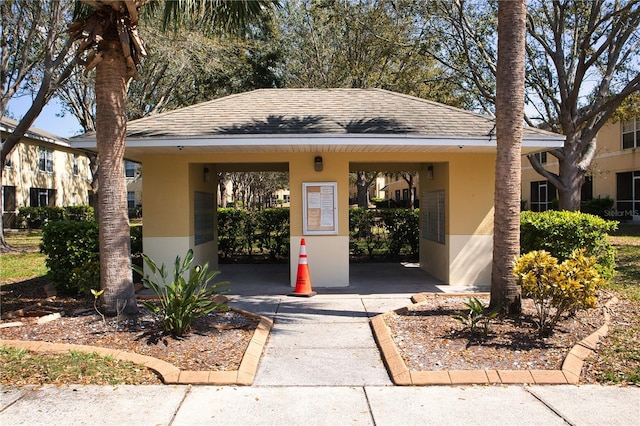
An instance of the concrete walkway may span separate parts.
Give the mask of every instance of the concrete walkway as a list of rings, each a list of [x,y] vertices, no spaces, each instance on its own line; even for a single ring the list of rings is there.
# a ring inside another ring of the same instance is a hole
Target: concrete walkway
[[[248,387],[188,386],[60,386],[50,385],[37,388],[14,388],[0,386],[0,424],[8,425],[183,425],[422,425],[639,425],[638,408],[640,400],[640,388],[559,385],[555,386],[453,386],[413,387],[371,386],[255,386]]]
[[[313,288],[319,293],[311,298],[287,296],[293,290],[289,285],[287,265],[259,265],[252,271],[237,265],[222,265],[221,279],[228,279],[231,283],[229,305],[266,316],[274,320],[268,343],[263,353],[253,386],[393,386],[370,329],[369,318],[410,304],[412,295],[421,291],[440,291],[434,279],[413,265],[389,264],[376,265],[352,265],[350,286],[346,288]],[[263,274],[255,274],[255,270],[262,270]]]
[[[450,290],[410,265],[368,265],[347,289],[315,289],[319,294],[311,298],[289,297],[288,270],[280,265],[255,266],[223,265],[221,279],[231,281],[231,305],[274,318],[274,327],[262,358],[253,386],[86,386],[0,387],[0,425],[9,425],[211,425],[409,425],[413,424],[472,425],[639,425],[640,388],[559,385],[553,386],[457,386],[401,387],[392,385],[373,340],[367,318],[410,304],[410,295],[421,292]],[[458,291],[475,291],[483,289],[457,288]]]

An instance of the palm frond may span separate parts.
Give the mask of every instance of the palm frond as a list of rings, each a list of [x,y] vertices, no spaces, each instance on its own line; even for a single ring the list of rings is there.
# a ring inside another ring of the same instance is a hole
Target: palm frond
[[[207,29],[213,33],[220,32],[232,33],[239,32],[249,24],[256,22],[273,9],[280,6],[279,0],[176,0],[178,1],[150,2],[145,8],[145,16],[157,16],[158,11],[162,10],[162,24],[164,29],[196,26]]]

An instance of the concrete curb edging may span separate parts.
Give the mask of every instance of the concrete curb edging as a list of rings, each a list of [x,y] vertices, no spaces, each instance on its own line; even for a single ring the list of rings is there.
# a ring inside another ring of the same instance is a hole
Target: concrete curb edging
[[[0,340],[0,345],[5,345],[20,349],[25,349],[33,352],[62,354],[72,350],[87,353],[96,353],[102,356],[111,356],[119,360],[132,362],[146,367],[156,372],[165,384],[235,385],[251,385],[255,377],[261,356],[274,322],[269,318],[236,308],[229,308],[234,311],[259,320],[258,324],[244,354],[238,370],[224,371],[188,371],[182,370],[167,362],[151,357],[121,350],[84,345],[54,343],[39,341],[5,340]]]
[[[449,385],[476,384],[578,384],[585,359],[595,352],[599,339],[607,335],[609,328],[610,320],[609,307],[618,302],[615,296],[604,305],[604,324],[597,330],[579,342],[570,350],[565,359],[560,370],[460,370],[418,371],[409,370],[393,340],[390,329],[385,322],[384,318],[386,314],[381,314],[371,318],[370,323],[374,337],[380,349],[381,355],[394,384],[402,386]],[[416,305],[430,298],[458,296],[465,297],[476,297],[486,295],[481,293],[457,293],[435,294],[420,293],[412,296],[412,300]]]

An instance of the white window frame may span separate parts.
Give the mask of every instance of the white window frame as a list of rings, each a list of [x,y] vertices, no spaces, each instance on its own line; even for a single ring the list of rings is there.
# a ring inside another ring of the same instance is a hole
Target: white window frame
[[[50,148],[39,146],[38,153],[39,153],[38,170],[44,172],[53,173],[54,169],[54,151]]]
[[[640,146],[640,121],[638,118],[634,118],[621,124],[621,146],[623,150],[639,148]],[[628,135],[631,134],[632,138],[631,146],[625,147],[625,135]]]

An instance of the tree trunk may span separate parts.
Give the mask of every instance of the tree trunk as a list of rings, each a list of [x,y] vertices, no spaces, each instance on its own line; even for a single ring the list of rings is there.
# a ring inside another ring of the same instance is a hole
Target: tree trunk
[[[135,314],[138,310],[133,284],[130,251],[130,237],[126,193],[126,184],[123,161],[126,137],[126,86],[128,78],[125,61],[114,23],[105,30],[105,39],[98,45],[104,59],[97,66],[95,90],[96,96],[96,134],[98,153],[100,163],[98,173],[100,185],[97,199],[99,224],[100,280],[101,287],[104,291],[103,298],[103,309],[109,316],[123,312],[127,314]]]
[[[568,150],[565,148],[566,157],[559,159],[559,172],[558,174],[561,185],[557,186],[559,202],[559,208],[562,210],[575,211],[579,211],[581,206],[581,188],[585,178],[586,171],[579,167],[580,160],[578,150],[580,144],[576,142],[571,145],[572,149]]]
[[[220,199],[219,206],[223,208],[227,207],[227,183],[228,181],[227,176],[225,172],[219,172],[218,175],[218,183],[220,195]]]
[[[357,172],[356,189],[357,187],[357,200],[358,206],[364,208],[368,208],[369,201],[368,192],[368,187],[366,179],[366,172]]]
[[[496,124],[497,152],[495,176],[495,199],[492,277],[490,307],[499,307],[506,314],[518,314],[521,310],[521,290],[513,273],[514,259],[519,255],[520,245],[520,224],[521,146],[524,117],[524,93],[526,6],[526,0],[498,1],[498,55],[496,85]]]

